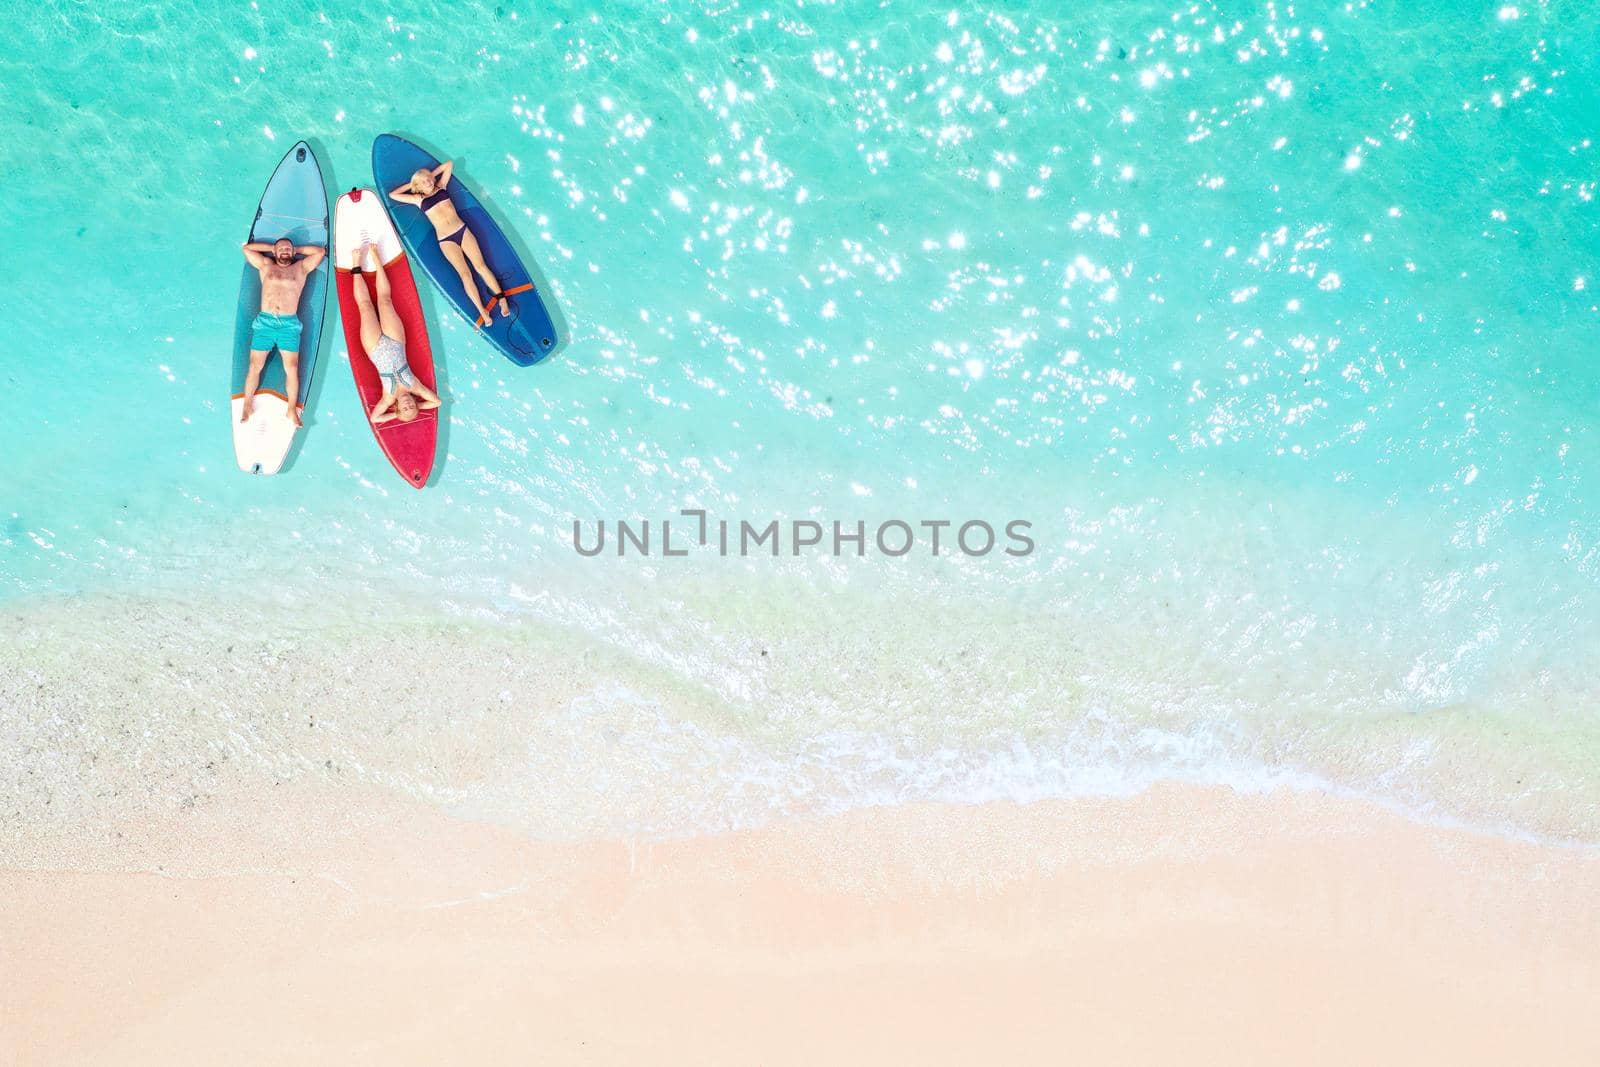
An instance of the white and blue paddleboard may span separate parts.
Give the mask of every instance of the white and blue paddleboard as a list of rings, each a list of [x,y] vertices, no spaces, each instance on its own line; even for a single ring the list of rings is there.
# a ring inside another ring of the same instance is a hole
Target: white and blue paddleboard
[[[288,415],[288,404],[305,405],[313,379],[327,298],[328,256],[306,278],[297,311],[302,324],[298,396],[287,398],[285,372],[276,347],[268,355],[248,422],[240,422],[251,345],[252,321],[260,310],[261,284],[257,268],[245,263],[238,302],[233,358],[231,401],[234,451],[241,471],[266,475],[278,473],[291,447],[297,429]],[[297,245],[329,246],[328,201],[320,167],[311,147],[302,141],[292,147],[275,169],[255,212],[247,240],[271,242],[286,237]]]

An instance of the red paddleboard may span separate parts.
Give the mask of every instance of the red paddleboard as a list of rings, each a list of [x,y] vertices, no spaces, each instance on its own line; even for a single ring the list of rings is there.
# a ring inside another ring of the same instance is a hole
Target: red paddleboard
[[[436,392],[436,379],[425,319],[406,254],[379,197],[370,190],[355,189],[339,197],[335,211],[334,240],[337,294],[350,363],[364,414],[385,456],[405,481],[420,489],[430,477],[435,455],[439,409],[420,411],[416,419],[408,423],[395,420],[374,426],[370,414],[382,395],[381,381],[362,344],[354,284],[366,285],[376,304],[376,286],[369,274],[353,274],[355,251],[365,243],[373,243],[382,259],[391,289],[391,299],[404,326],[406,355],[411,370],[424,385]]]

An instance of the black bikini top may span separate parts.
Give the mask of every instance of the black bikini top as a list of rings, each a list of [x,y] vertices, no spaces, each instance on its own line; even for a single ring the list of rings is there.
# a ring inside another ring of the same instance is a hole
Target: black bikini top
[[[428,195],[422,199],[420,207],[424,212],[430,211],[432,207],[449,200],[447,185],[439,187],[434,193]]]

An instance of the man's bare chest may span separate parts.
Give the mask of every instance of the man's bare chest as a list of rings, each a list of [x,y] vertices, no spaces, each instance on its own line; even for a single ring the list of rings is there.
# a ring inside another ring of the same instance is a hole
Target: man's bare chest
[[[295,267],[285,267],[271,266],[264,271],[262,277],[263,284],[278,287],[300,283],[303,276],[301,271]]]

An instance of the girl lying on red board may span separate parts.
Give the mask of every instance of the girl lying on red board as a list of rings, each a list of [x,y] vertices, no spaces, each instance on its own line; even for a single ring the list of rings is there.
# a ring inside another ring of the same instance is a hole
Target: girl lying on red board
[[[420,411],[440,407],[440,397],[417,379],[410,368],[405,355],[405,329],[391,298],[391,289],[376,245],[368,243],[356,251],[357,273],[361,273],[363,264],[374,279],[376,286],[376,307],[366,285],[357,278],[353,290],[360,318],[361,341],[382,382],[383,394],[369,416],[375,425],[391,421],[411,422]]]

